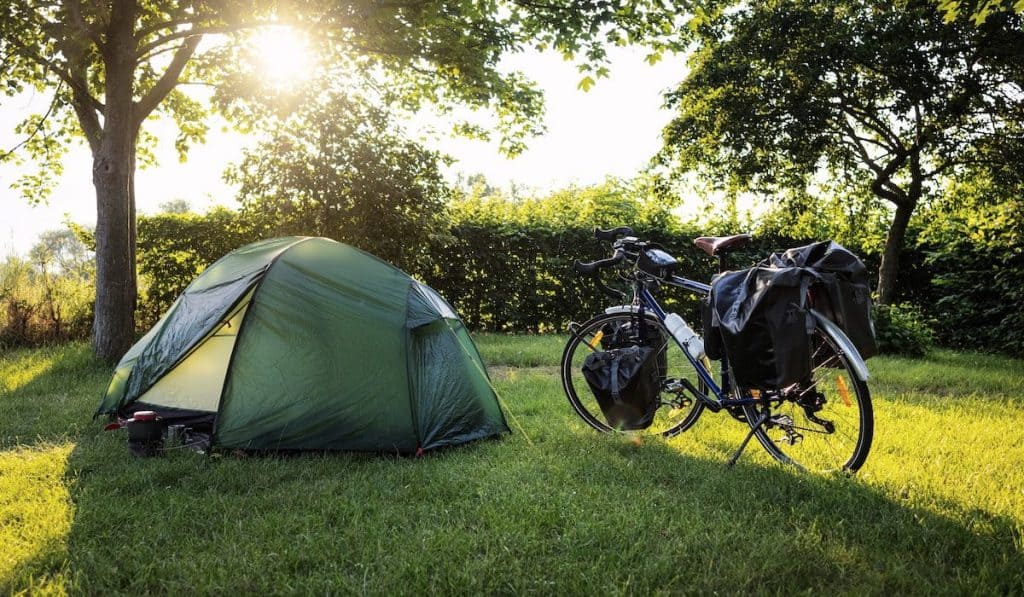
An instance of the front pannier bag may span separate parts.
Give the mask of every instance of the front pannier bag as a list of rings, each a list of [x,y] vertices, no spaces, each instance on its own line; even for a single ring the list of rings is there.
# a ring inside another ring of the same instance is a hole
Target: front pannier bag
[[[584,377],[594,394],[609,426],[622,430],[634,430],[645,429],[652,423],[658,404],[658,396],[660,389],[660,379],[657,351],[649,346],[635,345],[606,351],[596,351],[589,354],[584,361],[582,369]]]
[[[648,320],[642,330],[638,318],[636,318],[630,322],[605,324],[602,328],[602,334],[600,342],[602,349],[609,350],[635,345],[642,345],[656,349],[659,374],[661,381],[666,378],[668,369],[667,356],[667,346],[669,339],[664,328],[653,321]]]

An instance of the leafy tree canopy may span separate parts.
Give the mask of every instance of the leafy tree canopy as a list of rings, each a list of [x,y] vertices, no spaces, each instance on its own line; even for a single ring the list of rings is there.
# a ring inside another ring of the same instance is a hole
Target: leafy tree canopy
[[[46,273],[88,279],[92,277],[92,253],[71,228],[63,228],[44,231],[30,250],[28,259]]]
[[[679,220],[671,211],[677,200],[659,194],[661,189],[654,188],[655,181],[642,177],[629,182],[610,178],[599,184],[580,187],[573,186],[526,198],[514,198],[488,185],[483,178],[475,178],[469,190],[452,205],[453,220],[458,223],[471,222],[514,229],[523,228],[558,231],[598,226],[606,228],[627,224],[641,228],[656,228],[660,230],[678,229]]]
[[[647,39],[656,54],[672,46],[680,11],[655,0],[605,0],[594,2],[516,0],[479,2],[429,0],[395,1],[129,0],[86,1],[14,0],[0,10],[0,90],[9,97],[29,89],[53,95],[46,113],[31,116],[17,128],[26,139],[15,149],[1,154],[6,159],[29,158],[41,167],[19,183],[29,200],[43,199],[60,167],[67,140],[81,134],[95,150],[101,142],[110,116],[109,86],[116,74],[131,95],[131,126],[139,131],[138,158],[150,164],[154,139],[139,126],[151,115],[171,116],[180,125],[176,145],[183,158],[191,144],[202,142],[208,132],[207,115],[218,109],[243,127],[264,117],[268,111],[291,111],[296,98],[289,91],[263,86],[257,60],[260,29],[287,26],[302,32],[322,58],[317,68],[340,80],[377,89],[384,100],[414,108],[431,101],[446,110],[457,104],[496,112],[504,151],[521,152],[526,138],[543,130],[539,118],[543,106],[541,94],[524,76],[499,69],[501,56],[530,47],[555,49],[578,62],[583,80],[606,76],[606,46]],[[195,94],[181,91],[186,85],[201,90]]]
[[[1024,13],[1024,0],[974,0],[965,2],[961,0],[937,0],[937,4],[944,14],[947,22],[955,21],[966,8],[968,18],[976,25],[982,25],[990,15],[997,14],[1001,12],[1011,12]]]
[[[176,144],[181,155],[207,135],[207,115],[216,108],[242,128],[258,122],[271,110],[288,113],[293,108],[288,93],[263,87],[252,59],[259,29],[285,26],[305,32],[324,58],[321,66],[338,80],[358,81],[362,87],[376,88],[382,101],[414,108],[427,101],[443,107],[464,105],[496,112],[506,152],[522,151],[524,139],[540,130],[541,94],[524,76],[499,69],[500,56],[528,47],[551,48],[579,61],[583,88],[605,74],[605,45],[643,38],[653,46],[651,61],[672,44],[685,4],[658,0],[544,0],[97,0],[12,0],[0,9],[0,88],[8,97],[32,88],[53,95],[46,113],[30,116],[18,129],[25,137],[17,153],[0,153],[0,160],[23,154],[40,166],[38,171],[20,180],[21,191],[31,200],[46,198],[70,140],[83,136],[92,153],[97,206],[96,248],[97,287],[94,349],[105,359],[114,361],[131,345],[136,301],[134,176],[136,164],[152,162],[152,139],[142,124],[152,115],[170,115],[180,127]],[[185,84],[209,86],[211,103],[181,91]]]
[[[240,185],[239,195],[247,220],[258,222],[265,235],[295,234],[328,236],[357,246],[404,268],[411,269],[423,258],[430,236],[440,232],[449,192],[440,170],[441,156],[406,138],[387,112],[356,97],[335,94],[304,104],[300,110],[274,130],[271,137],[246,153],[242,161],[228,170],[227,180]]]
[[[179,214],[188,213],[192,211],[191,206],[187,200],[179,198],[161,202],[158,207],[160,213]]]
[[[969,166],[1020,163],[1017,152],[1024,115],[1024,36],[1017,16],[1006,14],[991,17],[982,27],[957,22],[945,26],[933,3],[921,1],[883,2],[805,2],[778,0],[735,7],[701,24],[689,75],[667,100],[679,113],[666,130],[662,160],[682,170],[696,169],[732,189],[753,189],[769,193],[804,189],[822,180],[865,189],[897,208],[889,232],[879,278],[879,292],[884,303],[893,296],[898,256],[910,216],[918,202],[934,189],[936,179]]]

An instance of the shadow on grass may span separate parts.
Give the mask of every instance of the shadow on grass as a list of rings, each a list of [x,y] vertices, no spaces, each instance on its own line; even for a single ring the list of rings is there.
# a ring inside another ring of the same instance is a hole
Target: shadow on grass
[[[0,388],[0,450],[17,446],[58,443],[74,439],[91,428],[91,418],[113,369],[93,357],[87,345],[79,342],[65,345],[31,350],[12,351],[0,359],[0,374],[3,378]]]
[[[51,490],[56,497],[2,522],[17,525],[38,525],[45,508],[64,508],[51,524],[58,532],[41,534],[0,580],[0,592],[55,586],[79,593],[343,593],[404,594],[437,593],[747,593],[751,592],[938,593],[1024,593],[1021,521],[958,503],[931,500],[925,505],[863,480],[809,475],[745,460],[730,470],[720,455],[693,456],[679,451],[677,442],[646,441],[640,445],[583,429],[557,394],[557,382],[540,375],[515,382],[508,398],[533,441],[519,434],[415,459],[337,454],[279,458],[206,458],[183,452],[140,461],[128,454],[121,433],[104,433],[88,419],[109,372],[74,350],[3,398],[9,412],[31,412],[33,419],[0,421],[0,458],[9,455],[20,467],[10,491],[26,494]],[[35,472],[27,458],[48,458],[47,449],[65,441],[72,453],[54,451],[48,473]]]
[[[908,505],[854,479],[805,475],[782,467],[742,464],[728,470],[720,460],[694,458],[658,441],[639,446],[611,437],[568,433],[560,437],[538,437],[531,448],[520,437],[468,446],[417,460],[335,454],[292,458],[203,458],[185,454],[144,461],[134,460],[111,435],[81,438],[71,458],[68,476],[76,509],[68,541],[73,588],[86,592],[347,592],[401,594],[432,592],[782,592],[967,592],[1020,593],[1024,588],[1018,526],[1010,519],[975,510],[943,515]]]

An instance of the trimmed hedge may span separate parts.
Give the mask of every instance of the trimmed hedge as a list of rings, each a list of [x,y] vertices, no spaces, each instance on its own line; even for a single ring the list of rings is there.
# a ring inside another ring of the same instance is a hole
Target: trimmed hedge
[[[608,245],[594,240],[592,227],[558,228],[465,221],[452,226],[447,234],[437,235],[429,248],[427,265],[409,273],[427,282],[453,303],[471,329],[493,331],[544,332],[564,329],[569,322],[584,320],[606,308],[613,301],[599,292],[590,279],[577,277],[572,268],[575,260],[591,260],[608,257]],[[235,212],[216,210],[208,214],[164,214],[139,218],[138,265],[144,291],[139,311],[139,327],[151,326],[198,273],[230,250],[259,239],[260,234],[241,220]],[[635,230],[639,236],[660,243],[682,262],[682,275],[708,282],[716,269],[715,261],[694,247],[692,241],[700,232],[651,228]],[[810,241],[773,236],[757,238],[753,245],[733,256],[734,267],[747,267],[773,252]],[[662,295],[667,306],[681,311],[692,321],[697,321],[697,300],[683,291],[667,288]]]

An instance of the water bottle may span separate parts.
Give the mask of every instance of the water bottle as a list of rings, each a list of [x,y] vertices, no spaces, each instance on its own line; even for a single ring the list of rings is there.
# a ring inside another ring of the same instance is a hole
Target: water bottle
[[[703,358],[705,353],[704,348],[703,341],[678,314],[673,313],[668,315],[664,321],[665,325],[673,336],[689,353],[693,358],[699,361]]]

